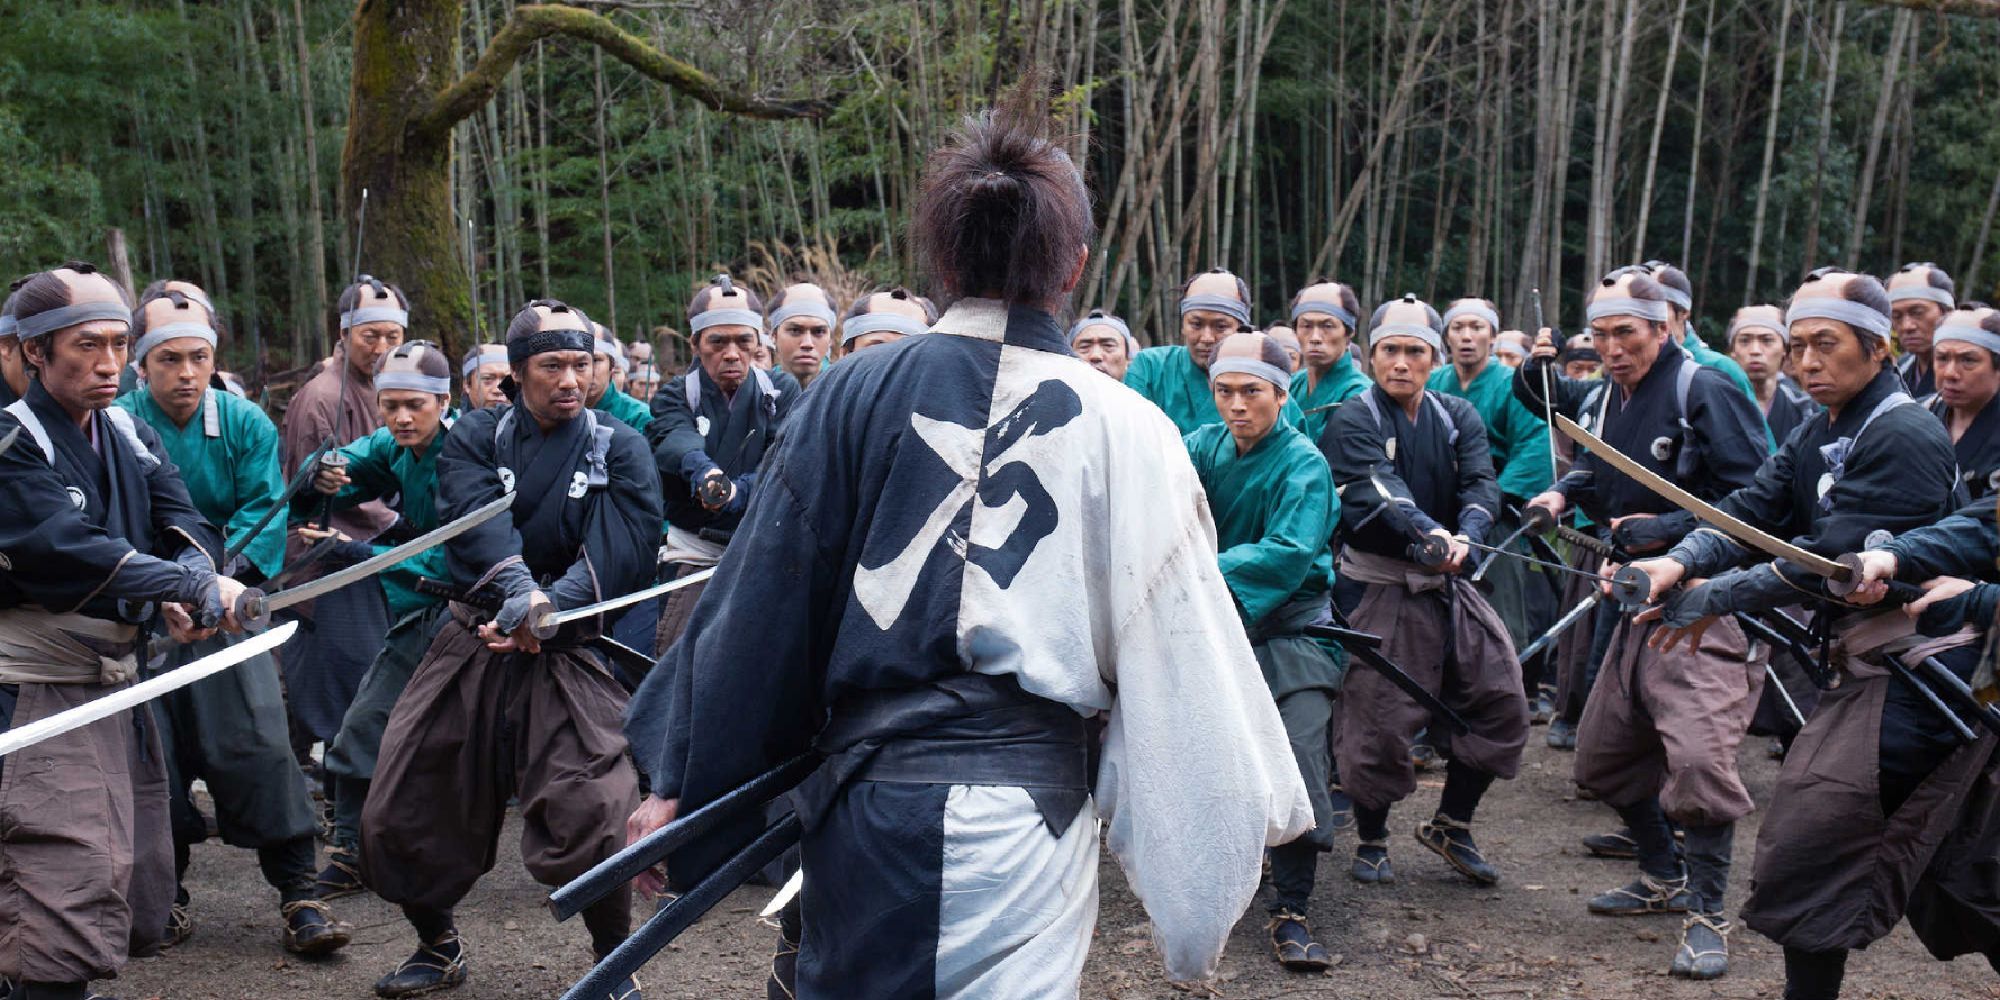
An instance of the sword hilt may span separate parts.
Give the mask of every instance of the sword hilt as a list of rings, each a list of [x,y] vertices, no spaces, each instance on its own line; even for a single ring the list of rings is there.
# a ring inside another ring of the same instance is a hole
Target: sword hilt
[[[234,616],[246,633],[257,633],[266,630],[270,625],[271,621],[267,603],[267,596],[262,590],[255,588],[246,588],[237,597],[233,611]]]
[[[1834,561],[1847,571],[1841,576],[1830,576],[1825,579],[1826,590],[1833,596],[1844,599],[1853,593],[1862,584],[1862,560],[1858,553],[1848,553],[1840,556]],[[1919,586],[1891,579],[1885,582],[1889,596],[1901,603],[1911,603],[1923,597],[1925,592]]]
[[[527,619],[530,624],[530,631],[539,640],[546,640],[555,636],[561,627],[557,622],[558,610],[544,595],[540,600],[533,602],[529,610]]]
[[[1449,542],[1436,535],[1427,534],[1410,544],[1407,552],[1411,561],[1427,568],[1436,568],[1441,566],[1448,560],[1450,552]]]
[[[1651,578],[1636,566],[1628,564],[1621,567],[1613,577],[1611,584],[1611,596],[1625,609],[1637,609],[1646,605],[1651,595]]]
[[[1554,516],[1547,508],[1538,506],[1527,506],[1522,511],[1521,521],[1528,533],[1536,535],[1546,534],[1556,526],[1556,520]]]

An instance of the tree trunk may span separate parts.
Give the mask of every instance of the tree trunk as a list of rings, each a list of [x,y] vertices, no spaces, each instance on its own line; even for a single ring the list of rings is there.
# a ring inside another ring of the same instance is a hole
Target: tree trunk
[[[1835,2],[1833,21],[1829,31],[1826,73],[1824,79],[1816,154],[1814,164],[1814,180],[1805,236],[1801,278],[1818,264],[1821,218],[1826,163],[1828,156],[1844,14],[1846,3]]]
[[[1682,31],[1688,0],[1679,0],[1672,25],[1664,70],[1655,109],[1654,121],[1639,200],[1632,255],[1634,261],[1645,260],[1645,245],[1651,212],[1655,180],[1668,103],[1682,36]]]
[[[311,315],[322,335],[321,342],[329,355],[332,349],[331,326],[326,317],[334,303],[329,298],[325,259],[325,238],[321,183],[319,178],[315,115],[308,39],[302,0],[293,0],[294,36],[301,118],[303,123],[303,157],[306,163],[307,201],[306,254],[312,299]],[[360,74],[362,47],[357,36],[355,98],[350,115],[349,145],[353,143],[356,122],[360,120]],[[357,31],[367,7],[357,12]],[[386,66],[381,72],[392,75],[398,70]],[[306,358],[294,357],[295,364],[305,364]]]
[[[610,182],[606,115],[608,102],[605,86],[602,49],[594,53],[594,81],[597,114],[595,122],[599,172],[600,216],[607,317],[607,326],[614,331],[618,330],[616,298],[614,240],[612,230],[609,193]]]
[[[1693,136],[1690,145],[1687,191],[1684,208],[1681,259],[1683,268],[1694,268],[1692,244],[1693,225],[1702,138],[1705,126],[1706,92],[1714,26],[1716,0],[1709,0],[1699,61]]]
[[[1752,227],[1752,244],[1747,264],[1745,286],[1742,303],[1748,305],[1755,301],[1766,211],[1775,153],[1777,129],[1781,111],[1788,32],[1793,0],[1783,0],[1772,83],[1769,113],[1767,119],[1761,171]]]
[[[1845,267],[1850,271],[1856,269],[1859,263],[1882,140],[1897,89],[1897,76],[1905,42],[1910,32],[1914,15],[1905,9],[1896,11],[1891,41],[1887,51],[1866,153],[1858,190],[1848,243]]]
[[[107,230],[105,235],[108,259],[112,277],[131,300],[136,303],[137,293],[130,262],[126,238],[123,229],[112,227]]]
[[[1977,235],[1969,254],[1970,260],[1962,286],[1968,289],[1976,289],[1979,276],[1992,231],[1996,210],[2000,208],[2000,170],[1996,170],[1995,177]],[[1989,298],[2000,297],[1990,294]]]

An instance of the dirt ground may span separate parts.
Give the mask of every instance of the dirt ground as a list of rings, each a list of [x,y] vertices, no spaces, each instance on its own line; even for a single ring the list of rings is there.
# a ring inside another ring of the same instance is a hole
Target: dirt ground
[[[1694,984],[1665,976],[1679,928],[1674,918],[1601,918],[1584,912],[1587,895],[1630,879],[1629,864],[1589,859],[1575,846],[1578,836],[1610,828],[1612,814],[1598,804],[1575,800],[1569,778],[1572,756],[1545,748],[1536,730],[1519,780],[1495,785],[1476,826],[1482,844],[1503,871],[1504,883],[1490,890],[1471,886],[1409,838],[1408,831],[1434,802],[1440,782],[1434,779],[1392,816],[1398,884],[1364,888],[1345,875],[1351,834],[1322,866],[1313,915],[1323,941],[1341,960],[1331,974],[1308,977],[1284,972],[1270,959],[1259,905],[1239,924],[1215,986],[1229,999],[1335,997],[1359,1000],[1590,998],[1668,1000],[1777,998],[1783,994],[1780,949],[1745,929],[1733,936],[1732,974],[1716,983]],[[372,997],[371,984],[411,950],[414,940],[395,909],[370,896],[336,901],[337,914],[358,926],[354,944],[330,961],[307,964],[281,951],[274,895],[261,883],[252,853],[212,843],[198,847],[191,882],[198,931],[192,941],[163,957],[135,962],[106,992],[132,1000],[311,1000]],[[472,964],[471,982],[446,996],[459,1000],[557,996],[588,967],[587,942],[580,922],[556,926],[543,908],[544,889],[529,880],[513,853],[517,830],[509,827],[498,866],[458,911]],[[773,934],[754,919],[772,889],[746,887],[720,905],[641,975],[647,998],[759,998]],[[1164,982],[1143,915],[1114,862],[1105,855],[1098,940],[1086,968],[1082,996],[1115,1000],[1181,1000],[1189,996]],[[1979,957],[1942,965],[1930,958],[1905,927],[1851,961],[1846,997],[1903,1000],[2000,999],[2000,980]],[[1753,794],[1767,801],[1777,771],[1759,740],[1750,740],[1741,761]],[[1731,888],[1731,913],[1746,889],[1756,816],[1738,828],[1738,866]]]

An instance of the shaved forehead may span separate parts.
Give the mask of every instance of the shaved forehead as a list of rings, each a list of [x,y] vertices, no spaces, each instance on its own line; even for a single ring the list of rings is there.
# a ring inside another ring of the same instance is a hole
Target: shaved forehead
[[[140,308],[147,328],[154,329],[179,321],[192,321],[210,325],[210,319],[197,301],[191,298],[187,299],[189,308],[178,307],[170,298],[163,296],[151,300]],[[198,317],[190,316],[198,310],[202,314]]]
[[[1430,311],[1424,303],[1399,300],[1385,304],[1378,318],[1378,325],[1411,325],[1425,327],[1431,327]]]
[[[535,306],[534,309],[540,321],[538,330],[570,330],[587,331],[582,315],[572,310],[557,312],[546,306]]]
[[[1272,325],[1266,332],[1268,338],[1278,343],[1280,346],[1296,350],[1301,348],[1301,344],[1295,331],[1287,325]]]
[[[1802,284],[1794,294],[1794,301],[1818,298],[1845,298],[1845,291],[1850,283],[1859,279],[1859,275],[1848,272],[1830,272],[1824,274],[1816,281],[1810,281]]]
[[[1988,306],[1975,309],[1957,309],[1947,314],[1940,325],[1940,329],[1947,327],[1980,328],[1985,321],[2000,311]]]
[[[1211,360],[1211,365],[1229,358],[1243,358],[1264,363],[1276,368],[1281,372],[1288,373],[1292,371],[1291,359],[1279,342],[1263,333],[1251,332],[1238,332],[1225,337],[1218,342]]]
[[[1925,288],[1932,287],[1932,275],[1937,269],[1927,266],[1920,266],[1892,274],[1886,287],[1891,290],[1920,287]]]
[[[1734,325],[1740,328],[1766,328],[1774,330],[1783,330],[1784,326],[1782,311],[1777,306],[1759,305],[1744,307],[1738,310],[1734,318]]]
[[[1237,277],[1227,272],[1216,273],[1212,272],[1199,275],[1189,284],[1186,294],[1191,297],[1198,295],[1216,295],[1241,302],[1243,299],[1239,291]]]
[[[1629,271],[1617,275],[1610,286],[1600,282],[1593,291],[1593,297],[1604,296],[1622,298],[1638,298],[1633,293],[1634,286],[1640,278],[1646,276],[1639,273]]]
[[[866,300],[866,312],[875,314],[888,313],[900,314],[925,324],[929,322],[928,317],[921,305],[913,299],[905,298],[898,298],[886,291],[869,295]]]
[[[123,304],[127,301],[122,289],[106,275],[99,273],[84,274],[68,269],[56,269],[50,273],[63,283],[70,290],[70,303],[77,304],[88,302],[105,301]]]
[[[1347,291],[1346,286],[1336,282],[1325,282],[1311,285],[1297,293],[1300,300],[1317,300],[1333,302],[1341,302],[1343,293]]]
[[[786,287],[782,293],[784,300],[788,303],[796,301],[816,301],[831,306],[831,301],[828,295],[819,286],[809,283],[797,283]]]

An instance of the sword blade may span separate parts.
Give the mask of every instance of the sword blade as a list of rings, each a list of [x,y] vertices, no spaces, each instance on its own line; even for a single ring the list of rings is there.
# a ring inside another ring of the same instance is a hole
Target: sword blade
[[[277,647],[296,631],[298,623],[292,622],[178,668],[54,715],[0,734],[0,758],[126,710],[220,672]]]
[[[1577,605],[1565,614],[1548,630],[1536,639],[1526,648],[1519,653],[1518,660],[1524,663],[1539,653],[1577,623],[1586,614],[1601,601],[1601,593],[1592,592],[1579,601]]]
[[[555,614],[544,627],[557,627],[570,622],[616,610],[708,580],[715,574],[715,568],[711,568],[619,597]]]
[[[13,445],[20,433],[20,428],[16,427],[8,432],[4,438],[0,438],[0,454],[4,454]]]
[[[507,493],[457,520],[433,530],[417,538],[317,580],[276,594],[262,596],[260,617],[338,589],[445,542],[508,511],[514,501],[514,494]]]
[[[1776,538],[1706,503],[1672,482],[1639,464],[1562,414],[1554,414],[1556,425],[1563,434],[1630,478],[1704,522],[1742,543],[1758,549],[1774,557],[1787,560],[1815,575],[1837,581],[1849,580],[1850,571],[1838,563]]]

